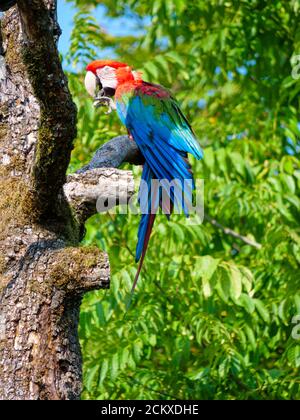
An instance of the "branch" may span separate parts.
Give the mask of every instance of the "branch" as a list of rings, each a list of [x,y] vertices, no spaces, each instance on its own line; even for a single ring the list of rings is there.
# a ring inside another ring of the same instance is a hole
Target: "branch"
[[[40,116],[38,136],[34,161],[32,171],[31,196],[38,218],[57,217],[57,199],[65,181],[65,175],[69,163],[73,140],[76,135],[76,109],[67,86],[67,80],[63,72],[55,41],[59,32],[55,16],[56,0],[17,0],[23,33],[22,52],[23,61],[36,99],[40,107]]]
[[[119,136],[112,139],[99,148],[92,159],[87,165],[80,169],[77,173],[82,173],[92,169],[99,168],[118,168],[125,162],[132,163],[130,164],[140,165],[144,163],[144,159],[140,152],[136,143],[127,136],[123,135],[124,136]]]
[[[123,204],[127,204],[134,193],[134,183],[133,176],[131,171],[123,171],[112,168],[100,169],[100,168],[74,174],[68,176],[64,189],[66,197],[76,214],[76,218],[80,224],[83,224],[86,220],[97,212],[97,202],[102,202],[106,204],[111,203],[107,210],[116,205]],[[110,156],[113,160],[114,155]]]
[[[48,263],[49,269],[49,277],[55,286],[56,288],[80,295],[81,293],[98,289],[105,289],[109,288],[110,281],[108,256],[105,254],[100,252],[97,247],[89,246],[91,247],[69,247],[56,251],[51,254],[51,258]]]
[[[218,222],[217,221],[206,214],[204,216],[204,220],[205,220],[212,225],[217,228],[221,230],[227,235],[231,236],[242,241],[248,245],[256,248],[257,249],[261,249],[262,245],[253,240],[252,240],[245,236],[241,235],[238,233],[229,228],[225,227]]]
[[[76,215],[77,221],[82,225],[88,218],[97,213],[97,202],[101,202],[107,204],[111,204],[105,209],[121,204],[127,204],[129,200],[135,192],[133,176],[131,171],[125,171],[116,169],[126,162],[138,165],[143,163],[144,159],[139,150],[135,142],[131,140],[128,136],[124,135],[113,138],[98,149],[89,163],[75,173],[68,176],[67,182],[64,186],[64,193],[69,203]]]

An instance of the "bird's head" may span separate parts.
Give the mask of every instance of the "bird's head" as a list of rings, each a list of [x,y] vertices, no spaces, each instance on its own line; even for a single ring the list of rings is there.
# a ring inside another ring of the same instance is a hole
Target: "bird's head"
[[[141,77],[140,73],[132,70],[132,68],[125,63],[109,60],[97,60],[90,63],[86,68],[87,72],[85,80],[85,86],[87,91],[91,96],[95,97],[97,94],[99,89],[104,89],[111,97],[114,96],[115,91],[119,85],[123,83],[128,82],[135,80],[139,80]]]
[[[114,97],[117,87],[123,83],[136,80],[140,77],[138,73],[134,71],[125,63],[109,60],[96,60],[89,64],[86,69],[87,71],[85,79],[85,86],[87,91],[95,100],[95,106],[107,105],[111,108],[113,104],[112,98]]]

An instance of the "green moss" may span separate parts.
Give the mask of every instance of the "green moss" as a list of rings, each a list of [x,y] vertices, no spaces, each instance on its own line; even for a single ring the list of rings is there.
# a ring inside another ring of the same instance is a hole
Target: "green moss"
[[[24,181],[18,178],[1,178],[0,185],[1,194],[0,197],[0,241],[7,237],[14,227],[20,227],[24,225],[25,221],[25,216],[23,212],[22,203],[23,195],[27,188],[27,187]]]
[[[24,219],[31,224],[35,224],[43,226],[43,228],[52,232],[66,241],[69,246],[79,244],[81,233],[81,228],[67,202],[62,199],[61,201],[57,200],[57,202],[52,204],[48,212],[43,211],[40,206],[38,201],[40,197],[35,194],[31,191],[27,189],[22,199],[21,205],[23,213]]]
[[[52,277],[59,281],[63,277],[63,273],[67,274],[70,277],[77,276],[78,272],[82,271],[87,268],[89,269],[93,267],[96,267],[99,262],[99,252],[98,248],[94,247],[80,247],[78,248],[67,248],[61,251],[59,255],[59,263],[52,272]]]
[[[54,251],[49,260],[47,272],[43,282],[37,281],[33,278],[28,284],[28,291],[48,294],[46,293],[52,293],[53,287],[60,288],[64,290],[75,290],[79,292],[85,289],[84,283],[85,273],[90,271],[93,268],[105,263],[105,254],[102,254],[96,246],[92,246],[88,247],[67,247],[60,250]]]
[[[83,272],[97,266],[103,262],[104,262],[104,256],[100,253],[98,248],[94,246],[86,247],[73,248],[69,247],[59,251],[57,258],[58,258],[54,265],[50,275],[52,282],[58,287],[64,286],[70,282],[79,281]]]
[[[0,124],[0,141],[7,135],[8,131],[8,126],[5,124]]]
[[[12,279],[12,276],[10,275],[1,275],[0,273],[0,293],[6,288]]]
[[[7,122],[5,122],[7,118],[8,110],[7,104],[0,106],[0,141],[1,143],[3,139],[4,140],[8,132],[8,126]]]
[[[4,256],[0,255],[0,292],[7,286],[10,281],[12,277],[11,275],[6,275],[5,272],[7,268],[7,262]]]
[[[69,246],[76,245],[80,242],[81,236],[81,227],[77,221],[73,212],[68,203],[65,203],[59,207],[59,213],[62,221],[58,226],[57,224],[58,229],[57,233],[64,237],[67,242]]]
[[[5,257],[1,255],[0,256],[0,274],[1,276],[4,272],[7,264],[6,263]]]
[[[26,162],[24,157],[20,155],[12,155],[14,156],[10,157],[10,162],[6,167],[7,172],[13,171],[20,172],[24,172],[25,170],[25,168]]]
[[[54,165],[56,157],[53,152],[57,146],[56,143],[56,139],[52,128],[48,127],[46,119],[41,114],[41,126],[39,130],[38,137],[38,141],[36,150],[35,165],[37,168],[41,168],[41,170],[46,169],[45,165]]]
[[[9,36],[6,36],[6,31],[2,31],[3,39],[3,44],[7,44],[6,48],[5,59],[6,62],[11,71],[14,73],[20,72],[21,73],[25,73],[25,68],[23,63],[21,59],[20,60],[20,55],[18,50],[16,50],[16,46],[19,45],[18,37],[20,36],[17,30],[9,33]]]

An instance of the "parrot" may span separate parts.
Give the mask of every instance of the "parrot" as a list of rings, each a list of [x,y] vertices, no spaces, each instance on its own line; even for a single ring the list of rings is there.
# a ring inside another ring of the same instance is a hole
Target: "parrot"
[[[126,126],[129,138],[135,142],[144,158],[144,163],[142,173],[142,180],[139,191],[138,199],[142,214],[139,226],[135,260],[139,264],[132,288],[132,294],[135,289],[142,267],[156,215],[160,207],[169,220],[174,208],[181,209],[187,218],[192,204],[192,196],[195,186],[192,171],[188,159],[188,153],[192,155],[198,160],[203,159],[203,152],[194,131],[169,90],[160,85],[144,81],[141,72],[135,70],[126,63],[110,60],[95,60],[86,66],[85,87],[88,94],[93,97],[95,107],[108,106],[109,112],[116,110],[120,120]],[[174,179],[173,187],[167,188]],[[167,195],[168,200],[163,199],[163,194]]]

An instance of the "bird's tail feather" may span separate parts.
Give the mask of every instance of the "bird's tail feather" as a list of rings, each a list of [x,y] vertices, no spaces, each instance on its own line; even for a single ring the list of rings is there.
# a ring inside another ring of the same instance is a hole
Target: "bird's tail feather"
[[[138,270],[137,271],[132,289],[132,293],[135,288],[140,274],[147,249],[153,226],[155,218],[159,205],[159,189],[152,181],[155,177],[147,162],[144,165],[143,169],[142,180],[145,181],[141,184],[139,192],[139,201],[142,212],[142,216],[139,227],[138,236],[138,241],[136,251],[136,262],[140,261],[139,262]]]
[[[140,257],[138,269],[135,278],[132,288],[131,293],[133,293],[137,284],[138,279],[143,265],[143,263],[146,253],[154,222],[156,214],[152,214],[148,215],[142,215],[142,218],[147,217],[147,226],[144,238],[143,239],[143,243],[142,252]]]
[[[143,168],[142,179],[139,192],[139,202],[142,213],[142,217],[140,222],[138,234],[138,241],[136,249],[136,262],[140,262],[138,268],[132,288],[131,295],[136,287],[143,264],[156,215],[160,206],[163,212],[169,219],[174,207],[181,207],[188,218],[189,216],[189,210],[192,203],[192,194],[195,187],[192,173],[185,153],[183,157],[184,164],[181,169],[177,174],[179,179],[176,182],[173,189],[167,193],[169,200],[164,200],[161,185],[164,189],[164,184],[160,185],[151,181],[159,179],[146,161]],[[191,180],[190,184],[184,184],[184,179]]]

